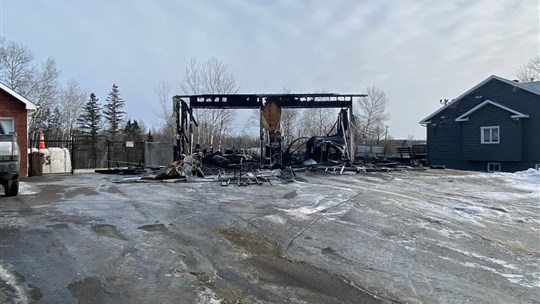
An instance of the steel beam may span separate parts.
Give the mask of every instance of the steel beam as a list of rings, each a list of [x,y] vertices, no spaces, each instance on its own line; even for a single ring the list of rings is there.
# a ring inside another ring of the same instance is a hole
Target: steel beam
[[[189,99],[189,107],[194,108],[221,109],[256,109],[261,107],[268,100],[276,100],[280,107],[285,108],[351,108],[354,97],[365,97],[365,94],[341,94],[325,93],[317,94],[312,94],[215,94],[193,95],[184,95],[174,96],[177,98]]]

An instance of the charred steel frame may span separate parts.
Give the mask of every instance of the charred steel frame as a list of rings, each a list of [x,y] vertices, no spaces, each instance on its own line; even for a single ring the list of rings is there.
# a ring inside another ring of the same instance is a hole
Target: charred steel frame
[[[365,97],[368,95],[362,94],[345,94],[323,93],[314,93],[312,94],[214,94],[192,95],[178,95],[173,97],[173,102],[176,121],[176,144],[174,152],[174,160],[178,160],[181,154],[188,154],[192,152],[187,150],[187,144],[191,144],[192,140],[192,131],[193,125],[198,126],[197,122],[193,116],[192,110],[196,108],[205,109],[261,109],[269,101],[275,101],[282,108],[347,108],[349,113],[348,126],[347,125],[351,163],[354,159],[354,149],[352,131],[350,124],[353,120],[352,109],[354,98]],[[260,146],[261,160],[263,155],[264,145],[263,127],[260,124]],[[189,99],[189,105],[184,101]],[[187,132],[189,129],[189,137]]]

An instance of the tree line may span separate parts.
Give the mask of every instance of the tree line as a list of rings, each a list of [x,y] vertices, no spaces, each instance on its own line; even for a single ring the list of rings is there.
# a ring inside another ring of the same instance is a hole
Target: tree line
[[[194,141],[203,147],[219,150],[232,146],[241,147],[259,147],[259,134],[249,136],[245,130],[250,127],[258,128],[260,115],[259,110],[254,110],[244,128],[238,134],[233,135],[233,126],[238,111],[229,109],[193,109],[199,125],[194,131]],[[382,89],[375,86],[370,86],[365,89],[368,96],[356,99],[353,105],[355,119],[352,123],[355,143],[376,144],[382,144],[382,139],[389,139],[386,122],[391,118],[387,110],[388,98]],[[233,75],[229,71],[228,66],[218,59],[213,58],[201,62],[192,58],[190,64],[186,69],[181,84],[182,93],[187,95],[210,94],[233,94],[238,92],[239,88]],[[326,135],[333,131],[334,124],[338,117],[338,109],[312,108],[304,109],[281,109],[280,131],[283,145],[288,147],[296,138]],[[163,82],[156,87],[156,93],[163,105],[171,99],[167,97],[167,92],[170,92],[170,86]],[[162,106],[162,117],[166,126],[174,124],[173,115],[166,106]],[[290,89],[284,87],[280,92],[285,94],[292,93]],[[323,89],[314,93],[327,93]]]
[[[114,84],[106,99],[105,104],[101,105],[97,96],[81,86],[78,81],[72,79],[62,86],[58,80],[60,73],[53,58],[49,57],[44,62],[36,63],[35,57],[29,49],[21,44],[0,38],[0,81],[37,105],[38,109],[30,118],[29,128],[30,138],[38,139],[40,132],[46,133],[49,139],[69,140],[75,135],[84,138],[87,143],[94,146],[98,143],[98,138],[105,137],[111,140],[153,140],[172,142],[175,138],[174,114],[172,107],[171,86],[164,82],[159,83],[154,91],[161,110],[157,115],[161,122],[160,126],[147,130],[142,121],[132,120],[125,121],[127,113],[123,110],[125,103],[121,96],[118,86]],[[258,127],[258,111],[238,134],[234,134],[234,123],[238,114],[236,110],[216,109],[196,109],[194,112],[199,125],[194,131],[194,142],[202,147],[210,147],[215,150],[221,150],[229,146],[248,147],[258,146],[259,134],[254,135],[244,131],[251,127]],[[239,92],[239,86],[228,66],[219,59],[213,58],[205,61],[191,60],[184,73],[179,89],[185,94],[233,94]],[[390,117],[386,109],[388,101],[384,91],[376,87],[367,87],[368,97],[360,98],[353,107],[355,111],[354,132],[356,142],[379,144],[383,138],[388,138],[386,123]],[[296,138],[328,134],[337,118],[337,109],[283,109],[280,129],[282,133],[284,145],[288,145]],[[290,93],[289,89],[283,89],[282,93]]]
[[[99,104],[99,100],[94,93],[89,93],[87,89],[83,88],[77,80],[71,79],[64,85],[59,82],[60,72],[53,57],[48,57],[45,61],[37,62],[31,50],[19,43],[0,37],[0,82],[36,104],[37,109],[31,116],[29,120],[29,137],[37,141],[41,132],[47,134],[47,139],[62,140],[69,140],[75,136],[89,137],[90,141],[97,142],[97,136],[105,136],[112,140],[142,140],[145,128],[143,123],[136,120],[125,122],[126,113],[123,109],[125,103],[121,96],[118,86],[114,84],[103,106]]]
[[[83,137],[89,144],[96,145],[99,139],[104,137],[110,140],[120,140],[173,142],[176,138],[175,129],[175,120],[172,105],[172,87],[164,81],[158,83],[154,90],[159,111],[156,115],[160,122],[159,126],[147,129],[142,121],[127,119],[127,114],[124,110],[125,103],[117,85],[113,85],[103,105],[95,94],[82,87],[78,81],[71,79],[64,84],[59,83],[60,72],[52,56],[41,62],[37,62],[31,51],[22,44],[0,38],[0,81],[37,105],[39,109],[30,117],[29,128],[29,138],[38,139],[40,132],[45,132],[50,139],[68,140],[76,136]],[[259,142],[259,134],[255,135],[245,131],[259,125],[259,113],[256,109],[242,130],[235,132],[234,123],[238,114],[236,110],[216,109],[195,109],[194,113],[199,126],[193,129],[194,135],[193,142],[203,147],[219,150],[232,146],[241,147],[257,147]],[[367,86],[364,91],[368,96],[355,99],[353,106],[354,112],[352,124],[355,143],[383,145],[390,139],[388,122],[390,118],[387,108],[389,100],[384,91],[376,86]],[[219,59],[213,58],[205,61],[191,60],[184,72],[179,88],[185,95],[202,94],[236,94],[240,88],[228,66]],[[280,129],[284,146],[289,145],[295,138],[327,135],[331,131],[337,116],[337,109],[282,109]],[[516,76],[522,81],[540,80],[540,56],[536,56],[516,71]],[[291,93],[290,89],[284,88],[281,93]],[[324,93],[323,89],[314,93]]]

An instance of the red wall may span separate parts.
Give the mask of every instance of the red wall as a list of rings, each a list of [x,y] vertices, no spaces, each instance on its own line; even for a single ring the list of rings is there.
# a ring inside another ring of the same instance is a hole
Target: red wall
[[[0,90],[0,117],[9,117],[14,119],[15,131],[17,134],[17,139],[20,149],[20,166],[19,175],[22,177],[26,177],[28,172],[28,158],[27,154],[28,148],[27,113],[25,106],[25,104],[8,93],[1,89]]]

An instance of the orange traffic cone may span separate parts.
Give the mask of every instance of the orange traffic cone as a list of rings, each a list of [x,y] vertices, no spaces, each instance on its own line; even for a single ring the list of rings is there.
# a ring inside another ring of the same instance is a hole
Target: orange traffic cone
[[[40,135],[40,140],[38,146],[39,149],[46,149],[46,148],[44,140],[44,134],[42,131]]]

